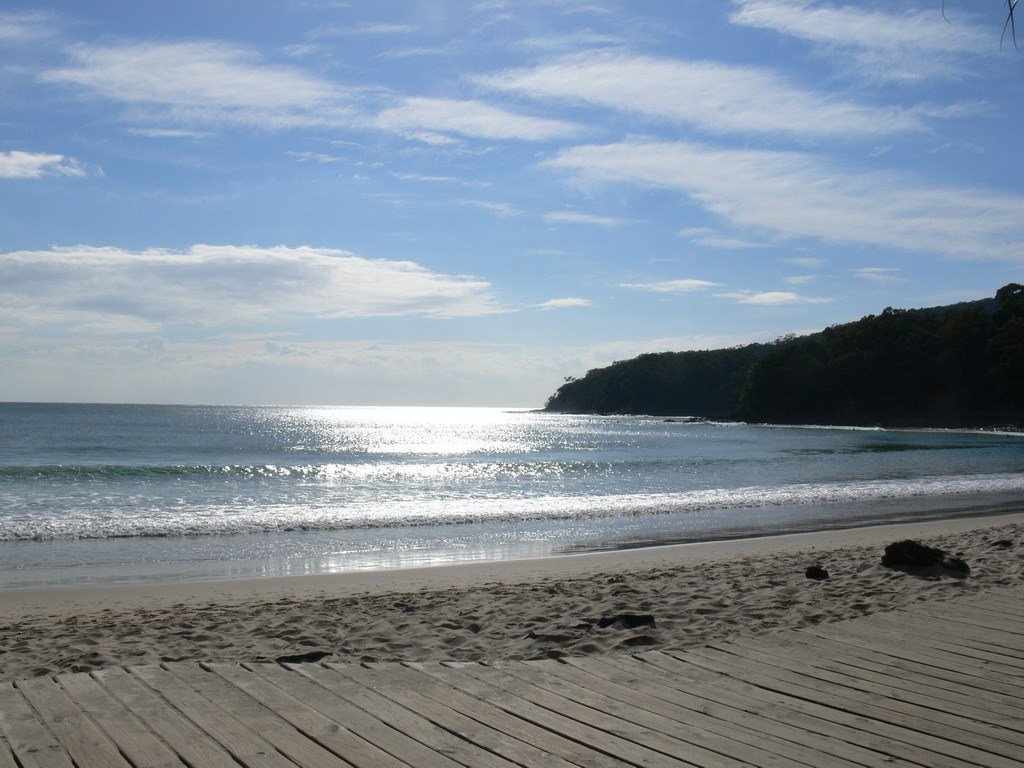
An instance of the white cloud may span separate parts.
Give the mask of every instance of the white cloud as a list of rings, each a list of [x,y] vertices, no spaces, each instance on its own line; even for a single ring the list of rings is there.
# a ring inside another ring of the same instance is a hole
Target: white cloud
[[[855,277],[882,285],[894,284],[906,282],[906,278],[901,277],[897,274],[900,270],[896,268],[868,267],[851,270]]]
[[[461,204],[479,208],[502,218],[508,218],[522,215],[527,212],[511,204],[502,202],[495,202],[467,199],[463,199],[458,201]]]
[[[52,18],[45,12],[6,12],[0,14],[0,41],[11,43],[21,43],[35,41],[48,37],[52,34]]]
[[[444,147],[451,147],[459,145],[463,143],[461,139],[434,132],[424,131],[403,133],[406,139],[422,142],[431,146]]]
[[[641,283],[621,283],[619,287],[641,290],[659,293],[688,293],[712,287],[720,287],[720,283],[697,279],[676,279],[671,280]]]
[[[592,302],[586,299],[570,297],[554,299],[535,305],[538,308],[545,309],[564,308],[587,307],[592,306]]]
[[[313,162],[319,164],[331,164],[345,162],[345,158],[324,153],[320,153],[305,151],[289,151],[284,153],[300,162]]]
[[[533,140],[544,140],[574,135],[579,132],[579,126],[564,121],[520,115],[501,108],[478,101],[419,97],[409,97],[397,106],[382,111],[376,118],[376,125],[386,130],[417,136],[416,131],[426,131],[428,135],[453,133],[476,138]]]
[[[815,257],[794,257],[782,260],[786,263],[791,265],[812,268],[817,268],[823,266],[825,262],[823,259]]]
[[[102,98],[140,107],[131,117],[148,122],[163,120],[190,123],[198,121],[219,124],[235,124],[268,129],[352,123],[356,118],[349,103],[354,93],[295,68],[265,64],[251,51],[221,42],[155,43],[108,47],[79,45],[71,48],[72,66],[43,72],[41,78],[46,82],[76,85]]]
[[[516,41],[517,47],[523,47],[549,51],[577,51],[590,47],[605,47],[622,44],[624,42],[622,38],[590,29],[582,29],[571,33],[563,34],[556,34],[526,38]]]
[[[80,45],[70,48],[71,65],[46,71],[39,76],[45,82],[76,86],[96,96],[129,106],[123,118],[135,123],[159,123],[160,136],[177,129],[192,130],[195,124],[238,125],[266,130],[333,127],[387,130],[424,143],[442,146],[458,143],[456,136],[491,139],[543,140],[577,134],[580,127],[564,121],[523,115],[479,101],[409,96],[373,115],[363,102],[368,91],[343,86],[295,67],[266,63],[254,51],[219,41],[200,41],[108,47]]]
[[[82,177],[86,175],[78,161],[60,154],[34,153],[14,150],[9,152],[0,152],[0,178],[13,179],[37,179],[46,176],[65,176]]]
[[[293,320],[300,317],[343,318],[416,315],[432,317],[472,317],[501,311],[485,281],[433,272],[411,261],[367,259],[342,250],[305,247],[273,247],[196,245],[183,252],[158,249],[138,251],[80,246],[42,251],[19,251],[0,254],[0,322],[5,318],[27,325],[59,323],[85,331],[117,326],[148,330],[172,326],[232,326]]]
[[[315,36],[346,35],[360,36],[365,35],[402,35],[414,33],[418,30],[415,26],[407,24],[373,23],[345,24],[336,24],[324,25],[315,30]]]
[[[719,298],[733,299],[740,303],[753,305],[770,306],[793,304],[816,304],[829,303],[832,299],[813,297],[807,297],[791,292],[768,292],[737,291],[714,294]]]
[[[816,279],[816,275],[796,275],[784,279],[784,282],[789,285],[799,286],[808,284],[812,282]]]
[[[484,188],[492,186],[491,182],[467,179],[457,177],[441,175],[436,175],[402,172],[392,172],[390,175],[395,178],[408,181],[413,181],[427,183],[451,183],[471,187],[479,187]]]
[[[605,227],[613,227],[622,225],[628,223],[628,220],[619,218],[600,216],[570,211],[557,211],[547,213],[543,215],[543,220],[554,223],[569,223],[576,224],[595,225]]]
[[[684,228],[678,232],[679,236],[688,238],[696,244],[714,248],[733,250],[740,249],[756,249],[769,247],[764,243],[725,235],[712,228],[700,227]]]
[[[942,77],[955,73],[955,61],[964,55],[993,50],[994,32],[974,26],[963,18],[952,24],[944,20],[940,8],[924,10],[899,8],[894,12],[872,10],[852,4],[839,6],[796,0],[737,0],[738,7],[729,18],[737,24],[770,30],[832,48],[846,60],[851,59],[877,77],[912,79]]]
[[[152,138],[206,138],[210,136],[209,132],[184,129],[152,128],[130,128],[126,130],[132,134],[144,136]]]
[[[852,173],[813,155],[795,152],[715,149],[701,144],[629,141],[614,144],[580,146],[562,151],[545,166],[575,172],[587,179],[625,182],[676,189],[734,225],[790,236],[890,247],[970,258],[1001,258],[1019,260],[1024,256],[1024,197],[966,188],[928,186],[907,176],[894,173]]]
[[[692,125],[714,133],[786,133],[805,136],[874,136],[925,129],[922,110],[863,105],[804,90],[768,70],[702,61],[689,61],[619,53],[600,52],[572,56],[531,69],[508,70],[493,76],[477,78],[480,83],[496,89],[520,92],[536,98],[554,98],[587,103]]]

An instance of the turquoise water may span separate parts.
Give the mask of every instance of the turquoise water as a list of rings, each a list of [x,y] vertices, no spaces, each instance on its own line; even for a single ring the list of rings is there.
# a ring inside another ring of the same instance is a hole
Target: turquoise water
[[[0,404],[0,588],[81,582],[218,578],[392,567],[525,557],[674,541],[688,541],[975,512],[1024,500],[1024,442],[1020,436],[956,432],[766,427],[629,417],[572,416],[497,409],[323,407],[311,408],[44,404]]]

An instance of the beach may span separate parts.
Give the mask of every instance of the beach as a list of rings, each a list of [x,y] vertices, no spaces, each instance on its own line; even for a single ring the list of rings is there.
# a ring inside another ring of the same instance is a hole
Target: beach
[[[239,661],[324,658],[338,662],[532,659],[687,648],[729,638],[790,629],[1015,585],[1024,580],[1024,512],[980,518],[963,518],[566,556],[437,567],[223,581],[0,591],[0,679],[9,680],[68,671],[89,671],[110,666],[184,660]],[[882,567],[879,560],[887,543],[909,538],[959,554],[972,568],[967,578],[916,576]],[[830,578],[818,582],[804,576],[812,564],[826,568]]]

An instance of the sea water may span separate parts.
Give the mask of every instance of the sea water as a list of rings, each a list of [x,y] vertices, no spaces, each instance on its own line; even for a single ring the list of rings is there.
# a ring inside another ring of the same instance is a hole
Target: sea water
[[[479,408],[254,407],[51,404],[0,404],[0,589],[64,584],[248,577],[487,561],[990,512],[1024,502],[1024,438],[1012,434],[759,426],[648,417],[580,416]]]

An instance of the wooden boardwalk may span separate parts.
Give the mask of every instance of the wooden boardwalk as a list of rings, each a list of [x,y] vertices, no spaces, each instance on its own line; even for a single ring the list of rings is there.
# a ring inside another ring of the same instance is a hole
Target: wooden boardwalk
[[[357,766],[378,767],[621,766],[1023,766],[1024,757],[1024,589],[1013,589],[768,636],[735,640],[688,651],[490,664],[359,664],[171,663],[41,677],[0,685],[0,768],[107,768]]]

